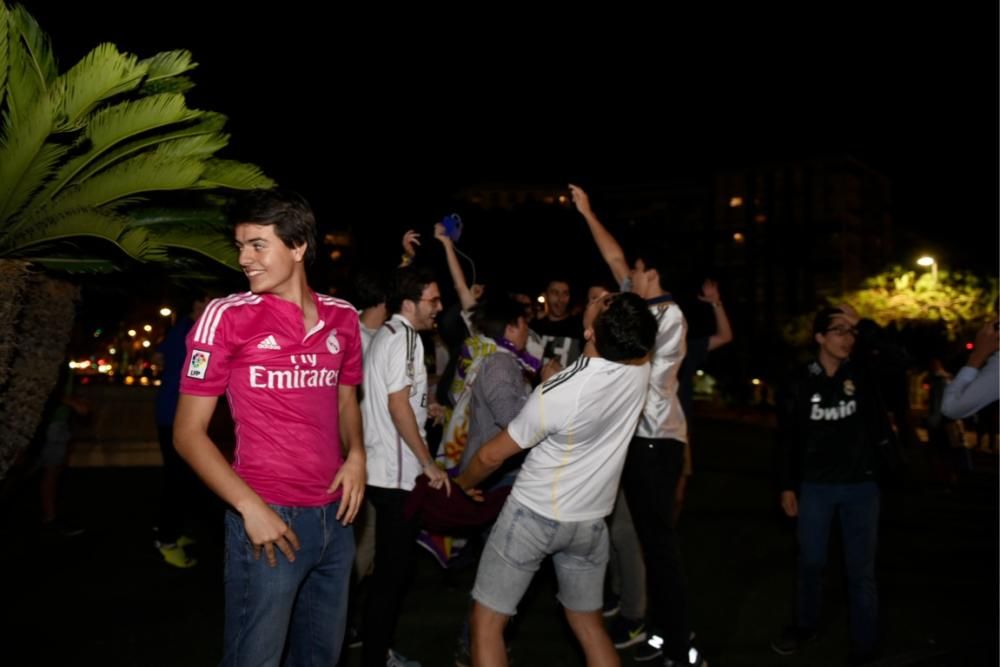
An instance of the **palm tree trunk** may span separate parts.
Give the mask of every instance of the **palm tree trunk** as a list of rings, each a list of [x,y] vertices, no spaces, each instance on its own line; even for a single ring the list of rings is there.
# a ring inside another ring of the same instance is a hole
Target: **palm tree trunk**
[[[15,345],[16,335],[16,326],[21,306],[21,298],[27,283],[29,269],[27,262],[15,260],[0,260],[0,392],[8,382]]]
[[[7,382],[0,386],[0,480],[21,452],[31,442],[39,423],[46,400],[55,386],[74,323],[75,303],[79,296],[79,288],[73,284],[40,274],[26,274],[14,330],[13,351],[2,372],[6,373]],[[5,323],[0,318],[0,327]]]

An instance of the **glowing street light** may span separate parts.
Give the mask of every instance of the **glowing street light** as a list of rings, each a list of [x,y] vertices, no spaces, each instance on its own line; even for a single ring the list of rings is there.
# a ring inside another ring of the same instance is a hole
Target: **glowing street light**
[[[164,317],[169,317],[172,313],[173,311],[168,307],[164,307],[159,310],[159,314]]]
[[[150,324],[146,324],[143,326],[143,330],[148,333],[152,331],[152,327]]]
[[[936,261],[933,257],[925,255],[916,260],[918,265],[924,267],[931,267],[933,285],[937,286],[938,270],[938,266]]]

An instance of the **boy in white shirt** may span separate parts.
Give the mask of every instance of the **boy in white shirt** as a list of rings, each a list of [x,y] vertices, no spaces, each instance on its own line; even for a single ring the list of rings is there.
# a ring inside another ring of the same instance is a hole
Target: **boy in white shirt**
[[[483,446],[467,470],[453,481],[469,491],[507,459],[522,450],[532,447],[484,550],[473,591],[472,634],[473,662],[480,667],[507,665],[502,633],[544,557],[552,555],[559,583],[559,596],[568,620],[591,665],[618,665],[618,657],[602,622],[603,584],[609,549],[605,517],[611,513],[629,441],[640,416],[649,379],[648,354],[655,342],[656,323],[644,300],[632,294],[612,294],[591,302],[585,314],[585,352],[575,363],[535,389],[524,408],[507,428]]]

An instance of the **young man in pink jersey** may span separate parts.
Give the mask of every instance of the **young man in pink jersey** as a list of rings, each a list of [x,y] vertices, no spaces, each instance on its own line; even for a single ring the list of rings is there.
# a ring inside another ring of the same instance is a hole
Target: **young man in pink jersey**
[[[240,265],[249,280],[251,291],[212,301],[189,334],[174,433],[175,448],[209,486],[226,502],[225,591],[226,605],[223,666],[334,665],[339,659],[346,618],[348,587],[354,553],[353,533],[349,526],[363,500],[366,465],[356,388],[362,379],[361,340],[357,313],[348,302],[314,293],[307,284],[305,266],[315,256],[315,218],[307,203],[295,194],[275,190],[251,192],[232,212]],[[208,436],[208,426],[220,394],[226,393],[235,425],[236,447],[231,465]]]

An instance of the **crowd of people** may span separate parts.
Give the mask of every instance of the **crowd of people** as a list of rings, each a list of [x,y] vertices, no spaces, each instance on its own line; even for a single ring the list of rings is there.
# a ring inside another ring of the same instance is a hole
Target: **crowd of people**
[[[177,377],[159,423],[167,475],[157,546],[171,566],[193,567],[181,526],[188,467],[229,506],[226,515],[224,665],[336,665],[348,646],[359,647],[365,667],[420,665],[393,649],[396,623],[418,544],[435,544],[443,565],[462,548],[479,560],[466,626],[456,628],[456,665],[507,665],[504,631],[543,560],[551,556],[558,582],[558,598],[589,665],[618,665],[620,650],[637,645],[633,659],[663,665],[705,665],[688,614],[688,590],[676,528],[693,464],[689,423],[694,373],[709,353],[734,338],[717,282],[706,278],[697,296],[715,316],[713,332],[693,337],[669,286],[670,261],[654,242],[630,257],[592,209],[587,192],[570,184],[569,195],[582,220],[580,235],[593,241],[614,280],[590,284],[582,310],[572,308],[574,285],[557,275],[544,286],[545,310],[538,318],[532,296],[499,284],[468,284],[450,230],[440,223],[433,231],[446,259],[450,287],[421,258],[419,233],[404,234],[402,260],[393,271],[359,274],[351,301],[318,293],[307,283],[306,268],[316,252],[316,218],[305,199],[279,189],[250,192],[232,212],[235,239],[249,291],[199,302],[165,350]],[[860,665],[879,655],[878,600],[874,574],[880,481],[898,452],[893,423],[877,379],[888,354],[881,354],[878,328],[846,305],[820,310],[814,322],[815,355],[779,396],[779,490],[774,501],[798,523],[799,559],[793,621],[771,644],[777,654],[797,653],[818,633],[822,578],[833,517],[841,519],[850,602],[850,659]],[[968,365],[944,393],[943,412],[959,416],[997,395],[997,329],[992,325],[978,339]],[[231,461],[212,439],[209,424],[221,395],[225,394],[236,430]]]

